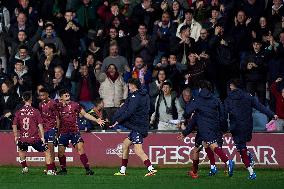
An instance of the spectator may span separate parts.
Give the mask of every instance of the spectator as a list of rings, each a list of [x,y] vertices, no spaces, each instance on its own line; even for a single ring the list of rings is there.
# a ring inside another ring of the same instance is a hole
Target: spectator
[[[45,44],[49,43],[55,45],[55,49],[54,53],[55,53],[61,56],[65,56],[66,54],[66,50],[60,38],[56,36],[55,32],[54,31],[54,24],[52,23],[47,23],[45,26],[45,33],[39,41],[34,45],[33,49],[33,53],[39,55],[40,58],[42,51],[39,49],[44,50]]]
[[[66,49],[66,52],[69,62],[80,55],[79,49],[80,45],[80,39],[83,38],[82,32],[80,28],[78,23],[74,20],[74,11],[70,10],[66,10],[65,14],[64,15],[64,19],[58,24],[59,26],[59,34],[63,44]],[[61,50],[57,45],[57,49],[61,52],[65,51],[64,50],[63,46]]]
[[[54,68],[54,76],[50,77],[47,83],[46,84],[46,88],[48,89],[50,96],[50,98],[55,99],[59,99],[59,91],[63,89],[65,89],[69,91],[71,91],[71,83],[69,79],[65,77],[63,68],[59,65]]]
[[[132,78],[137,79],[139,79],[142,87],[146,87],[144,88],[148,89],[148,86],[151,81],[152,74],[150,68],[149,70],[146,64],[144,64],[144,62],[142,58],[138,56],[138,57],[135,58],[134,65],[132,71]]]
[[[107,68],[107,69],[105,73],[101,73],[98,80],[100,81],[100,85],[99,92],[101,98],[103,99],[104,105],[108,120],[111,120],[118,107],[120,107],[121,101],[126,99],[127,97],[128,91],[127,86],[119,72],[114,64],[110,64]]]
[[[0,58],[2,62],[2,67],[4,70],[5,73],[7,69],[7,61],[5,49],[5,41],[6,33],[8,29],[10,26],[10,15],[8,10],[4,5],[3,7],[1,0],[0,3]]]
[[[156,100],[155,105],[155,112],[152,114],[151,119],[151,124],[155,124],[154,128],[155,128],[159,130],[175,130],[177,129],[176,124],[171,121],[174,120],[181,120],[182,118],[183,111],[180,105],[178,98],[177,98],[175,93],[171,91],[172,88],[170,83],[168,82],[164,82],[162,88],[162,92]]]
[[[13,84],[8,80],[1,84],[0,103],[0,111],[1,119],[0,121],[1,129],[5,129],[5,130],[9,129],[10,130],[11,128],[13,115],[15,111],[16,107],[21,101],[18,95],[13,90]]]
[[[280,93],[277,88],[279,84],[282,80],[282,78],[278,78],[275,82],[273,82],[270,88],[271,92],[275,98],[276,100],[276,115],[278,115],[278,119],[276,121],[277,130],[279,131],[283,131],[284,127],[284,88],[281,88],[280,91]]]
[[[11,27],[9,29],[9,36],[13,38],[13,39],[17,39],[18,33],[18,32],[22,30],[25,31],[26,34],[29,39],[33,36],[35,32],[35,28],[29,23],[27,22],[27,18],[25,14],[21,12],[19,12],[17,18],[17,22],[11,25]]]
[[[127,59],[124,57],[119,55],[118,52],[118,48],[117,44],[112,44],[109,48],[109,56],[104,59],[103,62],[101,69],[102,72],[105,72],[107,67],[111,64],[114,64],[117,68],[119,73],[124,74],[126,72],[130,72],[130,69],[128,65]]]
[[[172,2],[173,1],[169,1],[170,3],[173,2],[171,3],[173,4],[169,5],[171,9],[170,15],[174,24],[176,25],[176,29],[178,25],[182,22],[184,15],[184,9],[181,5],[179,1],[175,0]],[[187,3],[186,0],[185,2]]]
[[[166,71],[163,69],[159,69],[157,75],[156,80],[154,80],[151,84],[150,82],[149,88],[150,104],[150,113],[152,114],[155,110],[155,103],[158,96],[160,95],[162,88],[164,82],[168,82],[167,80]]]
[[[44,44],[44,53],[40,58],[38,67],[39,73],[38,75],[39,79],[38,81],[40,81],[44,83],[46,83],[50,80],[48,79],[54,76],[54,68],[59,65],[62,65],[62,63],[59,57],[55,54],[56,52],[56,48],[54,44],[52,43],[48,43]]]
[[[172,42],[171,47],[171,52],[177,55],[177,61],[181,63],[182,64],[186,64],[187,60],[187,58],[186,58],[189,52],[191,52],[195,51],[195,41],[194,39],[190,37],[190,27],[187,25],[185,25],[180,28],[180,35],[173,40],[170,42]]]
[[[102,49],[99,45],[99,41],[97,39],[93,39],[95,40],[92,40],[88,46],[87,52],[88,56],[90,54],[92,54],[95,62],[99,61],[100,62],[102,63],[103,59],[103,54]]]
[[[160,59],[162,55],[167,54],[170,52],[170,47],[171,41],[174,37],[175,32],[175,28],[171,22],[169,13],[166,12],[162,14],[162,16],[161,21],[157,22],[153,30],[153,40],[155,41],[157,49],[157,56],[156,56],[154,61],[154,65],[156,65]]]
[[[201,57],[196,54],[191,52],[188,56],[189,61],[187,67],[188,65],[187,69],[184,74],[184,83],[187,87],[191,88],[193,97],[197,97],[197,96],[199,92],[199,83],[200,81],[205,79],[205,71],[207,64],[207,59]]]
[[[138,33],[136,36],[132,37],[131,44],[132,49],[133,53],[133,57],[139,56],[142,57],[142,58],[149,68],[151,68],[153,63],[155,50],[154,42],[151,36],[149,35],[147,35],[147,28],[145,24],[139,24]]]
[[[1,59],[0,60],[0,84],[1,86],[3,82],[9,78],[8,74],[6,74],[3,70],[5,69],[2,68]]]
[[[266,53],[261,49],[262,45],[260,41],[255,40],[252,45],[253,47],[253,51],[248,54],[245,58],[244,65],[243,63],[242,69],[244,73],[244,78],[246,85],[246,89],[249,93],[253,95],[257,95],[257,96],[259,100],[262,104],[265,104],[266,94],[266,89],[267,67],[267,57]]]
[[[79,68],[79,62],[77,61],[73,61],[74,67],[74,69],[71,76],[71,81],[75,82],[75,86],[73,86],[75,92],[74,96],[76,101],[80,102],[80,104],[84,106],[86,110],[89,110],[93,105],[92,101],[99,97],[99,84],[95,76],[94,71],[94,70],[87,68],[89,67],[85,64],[81,64]]]
[[[195,39],[193,40],[197,41],[198,40],[200,33],[200,29],[201,31],[202,27],[198,22],[194,20],[193,16],[193,12],[191,9],[187,10],[186,10],[184,14],[185,14],[185,18],[183,22],[184,23],[179,24],[179,25],[176,32],[176,36],[179,37],[180,37],[180,28],[185,25],[186,25],[190,26],[190,30],[191,32],[190,37]]]
[[[26,15],[27,15],[27,21],[30,23],[36,23],[38,20],[38,12],[35,7],[34,7],[31,5],[29,0],[19,0],[19,4],[18,7],[15,8],[14,13],[11,18],[11,22],[13,23],[16,22],[16,19],[21,11],[23,13]]]
[[[101,1],[99,0],[80,0],[82,1],[81,4],[77,10],[76,13],[80,26],[82,27],[85,32],[92,28],[97,29],[98,26],[100,25],[97,13],[96,12],[98,6],[100,5]]]
[[[28,91],[32,91],[32,78],[28,71],[25,68],[24,61],[20,60],[17,60],[14,67],[14,71],[11,75],[11,79],[13,80],[14,84],[14,89],[17,94],[21,97],[23,93],[24,92]]]
[[[179,100],[181,107],[183,110],[184,112],[186,109],[186,107],[190,102],[193,98],[192,99],[193,95],[192,97],[192,92],[190,88],[187,88],[183,89],[183,90],[179,98]]]
[[[147,27],[147,31],[150,33],[152,33],[153,29],[153,25],[155,18],[155,9],[151,6],[152,2],[152,0],[142,0],[141,3],[136,5],[133,9],[132,16],[131,14],[132,26],[132,35],[136,35],[137,34],[137,30],[139,26],[139,24],[145,24]]]

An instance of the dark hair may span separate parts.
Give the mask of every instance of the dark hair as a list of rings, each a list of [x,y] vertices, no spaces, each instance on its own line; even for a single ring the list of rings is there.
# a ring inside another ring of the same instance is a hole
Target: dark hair
[[[209,81],[205,80],[201,80],[199,83],[199,87],[202,89],[206,89],[210,91],[212,91],[212,85]]]
[[[230,84],[234,85],[236,88],[242,89],[244,86],[242,80],[238,78],[234,78],[230,80],[229,83]]]
[[[69,94],[70,94],[68,90],[66,89],[61,89],[59,92],[59,96],[62,97],[63,95],[68,93]]]
[[[171,89],[172,87],[172,86],[171,82],[167,81],[168,82],[163,82],[163,85],[161,86],[165,86],[166,85],[170,87]]]
[[[54,29],[54,24],[50,23],[45,24],[45,28],[44,26],[45,30],[47,27],[52,27],[50,28]]]
[[[96,106],[102,102],[103,102],[103,98],[97,98],[93,101]]]
[[[40,92],[49,94],[49,92],[46,88],[42,88],[38,91]]]
[[[23,93],[22,96],[23,100],[26,102],[32,99],[32,92],[31,91],[27,91]]]
[[[46,47],[51,48],[53,51],[53,53],[56,53],[56,48],[55,44],[51,43],[47,43],[43,46]]]
[[[118,71],[117,66],[114,64],[110,64],[108,65],[106,70],[108,70],[110,66],[114,66],[117,73]]]
[[[16,59],[16,60],[15,64],[20,63],[24,65],[24,61],[20,59]]]
[[[138,27],[139,28],[141,26],[145,27],[147,30],[147,25],[144,23],[140,23]]]
[[[185,14],[189,13],[193,15],[194,14],[194,10],[190,9],[186,9],[184,12],[184,14]]]
[[[141,88],[141,83],[139,79],[132,78],[131,77],[128,81],[129,84],[133,84],[134,85],[139,89]]]
[[[167,74],[165,69],[158,69],[157,76],[156,78],[159,82],[159,78],[158,77],[161,71],[163,71],[165,74],[165,79],[167,79]]]
[[[19,45],[18,50],[23,49],[28,50],[28,47],[25,45]]]

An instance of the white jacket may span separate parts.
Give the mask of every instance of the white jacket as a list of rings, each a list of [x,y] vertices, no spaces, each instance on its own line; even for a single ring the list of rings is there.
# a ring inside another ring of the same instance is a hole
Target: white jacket
[[[128,89],[126,83],[124,82],[122,77],[120,75],[114,82],[110,79],[107,77],[105,73],[101,73],[98,79],[100,83],[99,93],[104,102],[104,107],[119,107],[122,99],[126,99],[128,94]]]

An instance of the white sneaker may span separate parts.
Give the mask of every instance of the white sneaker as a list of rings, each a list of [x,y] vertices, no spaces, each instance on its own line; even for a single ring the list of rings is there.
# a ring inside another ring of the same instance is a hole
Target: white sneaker
[[[24,167],[22,170],[22,174],[27,174],[29,171],[28,167]]]
[[[53,170],[48,170],[46,174],[49,175],[57,175],[55,171]]]

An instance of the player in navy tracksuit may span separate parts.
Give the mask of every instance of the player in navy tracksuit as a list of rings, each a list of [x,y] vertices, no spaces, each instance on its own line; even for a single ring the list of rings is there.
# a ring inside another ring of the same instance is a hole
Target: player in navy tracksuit
[[[115,123],[110,127],[114,127],[119,124],[120,124],[126,127],[131,130],[129,136],[123,142],[122,151],[123,149],[122,164],[119,172],[113,175],[120,176],[125,176],[128,161],[129,153],[129,148],[133,143],[135,154],[143,161],[145,165],[148,169],[148,173],[144,176],[153,176],[157,171],[153,167],[148,157],[143,150],[142,146],[143,142],[143,138],[147,137],[148,133],[149,125],[150,100],[146,90],[142,89],[139,79],[129,79],[128,84],[130,93],[128,97],[123,105],[115,114],[113,120]]]
[[[225,100],[225,111],[226,115],[229,115],[230,125],[230,130],[235,144],[237,149],[241,156],[242,160],[249,172],[249,179],[256,179],[256,175],[253,170],[250,162],[253,162],[251,155],[247,149],[246,143],[251,141],[252,137],[253,125],[252,110],[254,108],[265,114],[270,118],[274,118],[277,119],[277,115],[276,115],[271,111],[259,102],[256,98],[240,89],[241,83],[239,79],[235,79],[230,81],[229,86],[230,90],[228,96]]]
[[[188,175],[195,179],[199,177],[197,173],[198,173],[199,155],[199,153],[202,149],[203,148],[202,143],[202,139],[200,136],[199,132],[197,131],[195,138],[195,145],[192,151],[193,151],[193,155],[192,159],[193,163],[192,170],[188,172]],[[179,137],[179,139],[182,139],[189,135],[194,129],[198,127],[197,122],[197,116],[195,115],[193,115],[188,122],[188,124]],[[217,168],[215,164],[215,159],[213,151],[209,148],[205,148],[205,151],[207,155],[210,162],[210,170],[208,175],[210,176],[214,176],[218,172]],[[223,137],[222,139],[223,134],[223,131],[227,131],[227,123],[222,130],[222,131],[219,132],[219,137],[217,141],[219,147],[222,147],[223,143]],[[184,117],[187,119],[187,117],[190,116],[186,114],[186,109]]]
[[[200,81],[200,90],[199,94],[193,102],[192,106],[188,110],[187,114],[191,114],[194,112],[196,115],[198,132],[202,140],[203,145],[205,148],[209,148],[220,157],[221,160],[227,165],[228,171],[230,177],[233,175],[234,161],[228,159],[228,156],[223,152],[222,148],[218,145],[218,141],[220,137],[220,132],[222,125],[224,121],[224,114],[223,107],[220,100],[212,95],[212,91],[211,93],[212,88],[211,84],[207,81]]]

